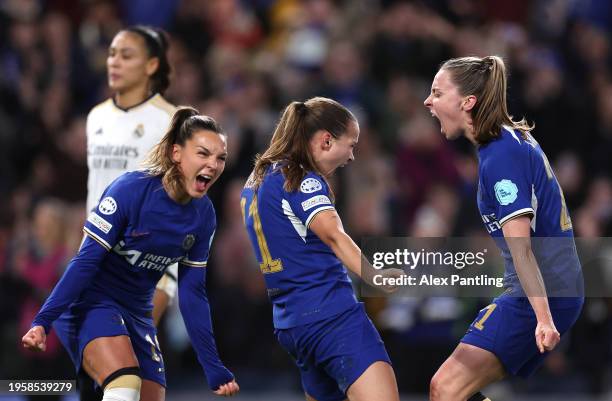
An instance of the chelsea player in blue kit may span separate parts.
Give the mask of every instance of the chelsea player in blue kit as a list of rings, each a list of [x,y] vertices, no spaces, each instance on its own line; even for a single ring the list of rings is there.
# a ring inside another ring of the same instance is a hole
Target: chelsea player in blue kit
[[[542,149],[530,134],[532,127],[524,121],[513,121],[507,110],[506,99],[507,79],[503,60],[495,55],[482,58],[466,57],[448,60],[441,67],[433,81],[430,94],[424,104],[440,122],[442,133],[450,140],[464,136],[477,147],[479,160],[478,206],[486,228],[499,247],[505,260],[506,270],[504,279],[506,291],[480,312],[455,350],[432,378],[430,389],[430,401],[475,401],[487,399],[478,391],[508,374],[529,377],[542,362],[547,352],[555,348],[563,334],[569,330],[578,318],[584,301],[581,268],[575,249],[572,226],[561,188]]]
[[[165,379],[164,366],[152,317],[152,299],[156,284],[170,264],[179,262],[179,305],[190,337],[211,389],[218,395],[234,395],[239,389],[232,374],[220,361],[215,344],[205,286],[207,261],[216,223],[213,205],[205,195],[224,170],[227,151],[226,138],[214,119],[199,115],[193,108],[181,108],[175,114],[167,132],[145,162],[146,170],[126,173],[114,181],[104,192],[98,205],[88,218],[84,228],[86,237],[79,251],[32,323],[32,327],[22,340],[23,346],[35,350],[44,350],[46,335],[53,326],[78,370],[84,369],[104,391],[103,401],[160,401],[165,399]]]
[[[333,203],[333,194],[326,180],[334,171],[354,159],[353,151],[358,141],[359,127],[356,119],[345,107],[330,99],[318,97],[304,102],[293,102],[285,109],[273,135],[269,148],[256,159],[254,169],[243,190],[241,204],[247,230],[267,286],[269,296],[273,304],[273,320],[276,336],[281,345],[293,358],[298,366],[307,400],[328,401],[350,400],[387,401],[399,400],[395,376],[382,340],[366,314],[362,304],[357,302],[345,266],[361,277],[362,256],[359,248],[345,232]],[[386,270],[390,277],[402,272],[398,270]]]

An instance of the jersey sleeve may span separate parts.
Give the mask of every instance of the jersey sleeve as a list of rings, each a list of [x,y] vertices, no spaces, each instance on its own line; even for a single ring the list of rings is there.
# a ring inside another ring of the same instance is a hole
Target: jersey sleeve
[[[133,198],[133,194],[137,192],[129,175],[122,175],[109,185],[103,193],[99,202],[96,206],[90,213],[85,223],[84,230],[85,234],[90,237],[108,250],[112,249],[122,235],[127,223]]]
[[[514,144],[510,146],[491,150],[487,162],[481,171],[482,177],[483,189],[494,208],[496,217],[500,225],[518,216],[525,215],[534,215],[534,209],[532,203],[532,194],[531,169],[529,153],[525,144]]]
[[[108,252],[95,241],[89,237],[85,237],[83,242],[76,256],[72,259],[60,280],[56,285],[32,323],[32,327],[37,326],[42,326],[48,334],[52,324],[85,289],[89,287],[99,268],[100,263]]]
[[[201,218],[204,220],[203,228],[197,238],[194,238],[194,244],[189,250],[186,258],[181,261],[181,264],[192,267],[206,267],[210,251],[210,249],[214,236],[216,228],[216,215],[213,207],[211,203],[208,203],[208,207]]]
[[[320,212],[326,210],[335,209],[330,197],[330,190],[325,180],[316,174],[312,173],[308,173],[301,182],[298,190],[287,194],[285,198],[296,217],[307,227],[308,227],[314,217]]]

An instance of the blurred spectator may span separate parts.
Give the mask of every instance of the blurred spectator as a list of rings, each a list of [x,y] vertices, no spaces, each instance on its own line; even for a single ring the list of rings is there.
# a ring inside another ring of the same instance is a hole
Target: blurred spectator
[[[424,113],[420,113],[400,128],[400,143],[397,151],[395,173],[399,184],[400,192],[399,196],[400,202],[399,212],[402,217],[401,222],[406,234],[407,228],[411,226],[416,212],[420,208],[431,188],[439,184],[446,184],[453,190],[459,182],[459,175],[454,161],[455,157],[452,150],[437,130],[434,120],[427,117]],[[435,217],[426,213],[427,208],[422,210],[425,214],[419,217],[429,219]],[[437,220],[430,223],[435,224]]]

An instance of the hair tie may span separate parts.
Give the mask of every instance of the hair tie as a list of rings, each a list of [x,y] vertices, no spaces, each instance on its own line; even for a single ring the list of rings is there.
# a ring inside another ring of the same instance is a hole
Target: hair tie
[[[493,69],[494,64],[494,60],[492,57],[488,56],[484,58],[483,57],[483,62],[485,71],[492,71]]]
[[[305,103],[301,102],[297,102],[296,106],[296,111],[299,116],[305,116],[308,110],[308,106]]]

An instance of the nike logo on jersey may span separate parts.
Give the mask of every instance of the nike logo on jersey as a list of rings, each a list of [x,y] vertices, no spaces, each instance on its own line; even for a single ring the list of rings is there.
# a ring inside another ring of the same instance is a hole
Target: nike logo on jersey
[[[104,129],[100,128],[95,131],[95,135],[101,135],[103,134],[103,130]]]
[[[150,234],[149,232],[143,231],[145,232],[132,231],[130,234],[131,237],[140,237],[145,236]]]

